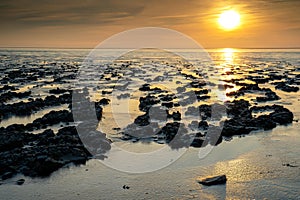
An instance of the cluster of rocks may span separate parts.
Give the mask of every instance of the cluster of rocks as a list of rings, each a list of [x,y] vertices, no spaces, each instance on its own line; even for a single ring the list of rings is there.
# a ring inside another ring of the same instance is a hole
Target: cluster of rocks
[[[77,164],[86,162],[86,161],[91,155],[86,149],[77,134],[75,127],[66,127],[59,130],[56,135],[50,128],[39,134],[31,134],[17,128],[11,131],[12,127],[9,127],[4,130],[1,130],[0,139],[0,174],[2,179],[6,179],[18,173],[33,177],[38,176],[47,176],[63,166],[71,162]]]
[[[275,128],[277,124],[284,125],[288,125],[286,124],[292,123],[294,117],[292,112],[282,106],[277,105],[267,106],[255,106],[250,108],[250,102],[243,100],[235,101],[234,101],[227,104],[227,112],[231,119],[226,120],[223,125],[222,130],[222,135],[228,137],[235,135],[249,134],[251,131],[263,129],[264,130],[269,130]],[[262,112],[265,111],[273,111],[272,113],[259,115],[258,117],[253,117],[253,112]]]
[[[1,130],[0,139],[0,176],[4,179],[9,178],[18,173],[33,177],[38,176],[48,176],[53,172],[69,163],[80,164],[84,164],[89,159],[96,156],[100,159],[104,159],[104,153],[110,149],[110,142],[103,133],[95,130],[86,129],[86,125],[80,125],[85,127],[85,129],[80,128],[81,134],[79,135],[76,128],[73,126],[61,128],[55,135],[52,129],[47,129],[39,134],[32,134],[28,132],[20,125],[13,125]],[[84,135],[82,131],[86,131]]]
[[[17,83],[25,84],[30,83],[37,82],[38,80],[42,80],[46,78],[52,77],[54,81],[44,81],[45,84],[60,83],[65,83],[64,79],[76,79],[76,73],[78,69],[79,65],[75,63],[71,64],[57,62],[47,63],[49,64],[31,63],[24,62],[21,64],[17,64],[16,58],[11,58],[14,60],[6,67],[9,69],[16,69],[14,70],[8,70],[3,72],[4,77],[0,81],[2,84]],[[67,76],[66,73],[70,73]]]
[[[13,91],[17,90],[16,87],[9,85],[5,84],[7,85],[4,85],[4,86],[0,88],[0,91],[1,93],[6,92],[9,90]]]
[[[57,97],[53,95],[49,96],[48,96],[44,99],[40,98],[32,99],[28,99],[31,101],[27,102],[23,102],[23,101],[11,104],[4,104],[0,105],[0,117],[2,118],[6,118],[10,116],[10,115],[23,116],[29,115],[35,111],[37,111],[47,107],[57,106],[63,104],[70,104],[72,101],[72,96],[69,92],[68,94],[63,94]]]
[[[70,94],[71,90],[61,89],[58,87],[55,89],[53,89],[49,90],[49,93],[52,94],[60,94],[68,92],[69,92]]]
[[[59,129],[56,134],[50,129],[45,129],[48,127],[56,124],[63,123],[68,124],[73,122],[73,116],[71,112],[67,110],[61,110],[59,111],[52,111],[44,115],[43,117],[36,119],[31,123],[25,125],[21,124],[14,124],[5,128],[3,127],[0,128],[0,176],[2,180],[7,179],[18,173],[33,177],[38,176],[47,176],[58,169],[70,163],[79,164],[83,164],[90,158],[95,158],[103,159],[105,158],[104,154],[111,148],[110,145],[111,141],[107,139],[105,134],[97,130],[98,119],[82,121],[77,127],[73,126],[69,126]],[[109,101],[104,99],[98,102],[96,106],[100,107]],[[39,130],[44,129],[43,133],[37,134],[32,134],[32,130]],[[102,108],[99,114],[102,115]],[[85,113],[82,109],[81,112]]]
[[[63,123],[70,124],[68,123],[73,122],[73,117],[72,113],[67,110],[62,110],[58,111],[51,111],[43,116],[43,117],[35,119],[32,123],[29,123],[25,125],[23,124],[14,124],[10,125],[5,128],[4,127],[0,127],[0,131],[7,132],[11,131],[12,132],[16,131],[21,132],[31,132],[35,130],[44,129],[48,127],[56,124]]]
[[[285,82],[279,82],[278,84],[277,82],[275,88],[286,92],[295,92],[299,91],[299,87],[287,85],[289,84]]]
[[[123,130],[121,140],[131,140],[132,142],[143,141],[146,139],[160,143],[166,143],[172,148],[179,148],[191,146],[200,147],[203,143],[208,144],[209,141],[203,138],[204,134],[189,134],[185,124],[180,122],[182,117],[180,111],[170,111],[175,107],[179,106],[184,102],[176,103],[177,99],[175,95],[167,93],[167,92],[156,87],[153,87],[149,84],[145,84],[140,87],[140,91],[146,92],[146,96],[140,98],[139,110],[146,112],[135,119],[133,124],[130,124]],[[201,89],[205,84],[196,80],[188,75],[188,78],[193,79],[192,84],[192,88],[198,88],[193,92],[183,92],[186,90],[183,90],[182,96],[188,96],[189,100],[191,95],[199,95],[208,94],[209,90],[205,89]],[[207,105],[201,105],[200,110],[192,110],[192,107],[189,108],[186,114],[201,114],[202,118],[206,119],[211,116],[211,107]],[[198,128],[203,130],[208,127],[207,121],[201,121]],[[157,122],[166,124],[161,127]],[[190,104],[186,100],[185,103]],[[204,126],[206,122],[207,127]]]
[[[111,149],[111,142],[104,133],[97,131],[98,124],[102,117],[103,106],[109,104],[110,100],[106,98],[96,102],[91,102],[87,88],[83,88],[83,92],[75,91],[73,97],[70,90],[58,88],[49,90],[50,96],[35,99],[29,98],[27,102],[21,102],[10,104],[3,103],[13,98],[24,98],[30,96],[30,91],[21,93],[13,92],[16,88],[7,84],[12,83],[20,83],[25,84],[35,82],[39,79],[53,77],[51,81],[44,81],[45,85],[64,83],[68,79],[74,79],[77,68],[71,65],[52,62],[47,64],[53,67],[50,71],[43,65],[36,69],[27,68],[17,71],[7,71],[0,82],[7,85],[0,88],[0,117],[5,118],[14,115],[20,116],[27,115],[44,108],[68,103],[72,113],[67,110],[53,111],[25,125],[16,124],[0,129],[0,176],[4,179],[10,178],[18,172],[28,176],[46,176],[58,169],[70,163],[80,164],[85,162],[92,157],[104,159],[104,154]],[[189,105],[210,98],[209,94],[210,90],[202,88],[208,84],[201,79],[202,75],[197,70],[190,74],[178,69],[178,73],[191,83],[177,87],[178,97],[158,87],[153,87],[149,84],[142,85],[139,90],[147,95],[139,98],[139,110],[145,113],[139,116],[123,130],[121,139],[136,142],[144,139],[167,144],[172,148],[195,147],[203,147],[209,144],[216,145],[222,142],[222,136],[227,137],[238,135],[247,134],[255,130],[270,130],[277,126],[292,123],[294,114],[282,106],[277,105],[265,106],[251,106],[249,102],[244,100],[237,100],[220,105],[220,104],[193,106],[188,107],[185,115],[192,115],[198,119],[187,125],[181,122],[182,115],[176,107]],[[268,76],[256,76],[250,75],[246,79],[255,82],[255,84],[244,83],[244,78],[228,80],[241,88],[237,91],[226,94],[237,97],[242,96],[246,93],[261,93],[265,95],[256,97],[256,102],[265,102],[281,99],[272,89],[258,87],[270,81],[286,79],[282,82],[273,82],[276,89],[288,92],[296,92],[300,89],[294,85],[299,83],[286,75],[280,75],[271,72]],[[114,67],[108,66],[100,77],[100,81],[117,81],[121,76]],[[59,129],[56,134],[48,127],[61,123],[69,124],[73,122],[73,114],[78,117],[77,121],[82,122],[76,127],[70,126]],[[226,177],[221,176],[203,180],[202,184],[206,185],[226,182]],[[220,120],[225,115],[226,119],[218,126],[209,125],[209,120]],[[233,88],[232,84],[219,85],[219,89]],[[111,88],[102,90],[102,95],[108,95],[112,93]],[[138,76],[141,71],[132,69],[132,76]],[[153,81],[163,81],[166,77],[158,76]],[[122,91],[126,91],[127,84],[116,88]],[[121,64],[119,69],[126,68],[131,64]],[[127,98],[131,95],[126,93],[117,98]],[[43,129],[41,134],[34,134],[30,132]],[[183,65],[185,69],[192,69],[192,66]],[[232,72],[226,72],[225,76],[235,74]],[[256,116],[255,113],[264,113],[269,113]],[[178,80],[175,84],[182,84]],[[189,129],[193,130],[193,133],[189,133]],[[263,73],[257,70],[252,72]],[[21,185],[25,181],[20,181]],[[177,97],[181,98],[180,102]]]
[[[9,92],[4,93],[0,95],[0,103],[6,102],[14,98],[18,98],[23,99],[21,98],[29,97],[31,95],[31,91],[21,92],[13,92],[9,91]]]
[[[198,117],[201,121],[193,121],[187,126],[196,132],[196,134],[189,134],[183,123],[180,123],[181,117],[181,113],[178,111],[172,114],[169,114],[169,110],[163,108],[169,108],[168,104],[161,104],[162,106],[156,107],[156,104],[160,104],[161,100],[155,96],[149,94],[145,97],[141,97],[139,106],[140,110],[146,113],[134,119],[134,124],[129,125],[124,133],[122,139],[127,140],[133,139],[135,142],[142,138],[149,138],[156,142],[164,141],[164,143],[168,144],[173,148],[178,148],[190,146],[197,147],[202,147],[208,145],[206,144],[216,145],[222,142],[222,136],[227,137],[231,137],[235,135],[239,135],[248,134],[252,131],[259,130],[269,130],[275,128],[278,124],[285,125],[293,122],[293,113],[286,108],[278,105],[266,106],[257,106],[251,107],[250,103],[243,99],[225,103],[225,105],[217,104],[210,105],[204,104],[197,107],[195,106],[190,106],[185,113],[186,116],[191,115]],[[259,88],[257,84],[247,84],[240,89],[241,92],[248,92],[253,90],[271,92],[267,89],[263,88],[264,89]],[[218,126],[209,125],[207,120],[220,120],[224,115],[228,118]],[[161,127],[153,121],[167,122],[165,126]],[[255,113],[262,113],[266,111],[270,114],[262,114],[255,117]],[[175,122],[168,122],[168,118],[172,117]],[[155,114],[151,114],[152,110]],[[173,101],[173,98],[168,99]],[[257,100],[260,101],[259,97]]]
[[[277,94],[270,89],[268,88],[260,88],[258,84],[236,83],[238,84],[236,85],[242,85],[242,86],[239,90],[232,92],[227,93],[226,95],[229,96],[235,96],[237,99],[237,97],[245,95],[245,93],[262,92],[266,95],[264,96],[262,96],[256,97],[256,101],[259,102],[263,102],[279,100],[280,98]]]

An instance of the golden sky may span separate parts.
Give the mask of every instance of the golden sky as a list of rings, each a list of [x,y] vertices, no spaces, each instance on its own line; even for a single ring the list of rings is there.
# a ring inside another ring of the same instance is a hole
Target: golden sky
[[[133,28],[148,27],[162,27],[177,30],[191,37],[206,48],[223,48],[227,47],[244,48],[287,48],[300,47],[300,0],[250,0],[246,1],[238,0],[126,0],[53,0],[48,1],[40,0],[0,0],[0,21],[1,25],[0,36],[0,47],[48,47],[71,48],[93,48],[102,41],[114,34]],[[226,31],[220,28],[217,22],[219,14],[228,9],[233,9],[240,13],[241,23],[237,29]]]

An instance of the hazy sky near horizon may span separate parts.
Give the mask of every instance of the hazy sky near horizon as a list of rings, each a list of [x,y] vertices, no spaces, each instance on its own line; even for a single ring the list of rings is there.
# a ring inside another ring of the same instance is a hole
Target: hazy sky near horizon
[[[272,48],[281,47],[300,47],[300,10],[300,0],[253,0],[249,1],[233,0],[191,0],[187,1],[177,0],[65,0],[0,0],[0,21],[1,25],[0,36],[0,47],[47,47],[74,48],[79,47],[92,48],[110,36],[129,29],[144,27],[162,27],[177,30],[195,39],[198,43],[207,48],[232,47],[249,48],[266,47]],[[241,16],[241,24],[236,30],[226,31],[219,27],[217,20],[221,12],[228,9],[233,9],[239,12]]]

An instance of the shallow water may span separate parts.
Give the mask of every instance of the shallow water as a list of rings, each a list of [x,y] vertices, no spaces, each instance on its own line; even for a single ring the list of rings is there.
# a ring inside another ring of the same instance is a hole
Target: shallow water
[[[225,199],[295,199],[299,198],[299,168],[294,168],[282,166],[282,163],[288,162],[292,164],[299,161],[299,136],[294,127],[284,128],[287,135],[290,134],[294,136],[284,137],[284,140],[275,139],[277,134],[282,134],[282,128],[278,128],[271,132],[267,133],[260,133],[250,136],[240,138],[236,138],[232,141],[224,143],[214,148],[212,152],[204,159],[197,159],[198,150],[193,148],[188,150],[180,159],[171,165],[161,170],[149,173],[141,174],[129,174],[117,171],[107,167],[96,160],[91,160],[84,166],[79,167],[71,166],[68,168],[57,171],[51,177],[44,179],[33,179],[25,177],[26,181],[23,186],[17,186],[13,183],[8,183],[0,187],[0,192],[5,199],[83,199],[129,199],[133,198],[140,199]],[[214,174],[226,174],[228,179],[226,185],[208,187],[200,185],[196,182],[197,178],[211,175]],[[129,190],[123,190],[123,185],[131,186]],[[16,180],[22,176],[13,178]]]
[[[279,126],[271,131],[264,132],[260,131],[241,138],[235,137],[230,141],[226,141],[217,146],[203,159],[199,159],[199,149],[190,148],[176,161],[161,170],[148,173],[132,174],[116,171],[95,160],[91,160],[84,166],[72,166],[54,172],[49,178],[41,179],[33,179],[25,177],[26,181],[23,186],[16,186],[13,181],[23,176],[18,176],[0,186],[0,195],[6,199],[133,199],[224,199],[299,199],[300,156],[299,158],[300,134],[299,122],[295,122],[290,126]],[[127,124],[132,123],[135,117],[141,114],[138,108],[138,98],[142,95],[135,86],[165,75],[167,79],[159,82],[161,87],[165,86],[167,93],[175,93],[178,86],[175,81],[180,81],[179,86],[185,85],[187,80],[177,77],[178,71],[182,66],[178,65],[174,68],[170,67],[178,61],[169,60],[168,68],[164,69],[159,65],[163,57],[153,55],[155,67],[145,69],[143,63],[136,63],[132,69],[124,72],[125,76],[120,79],[111,78],[110,73],[104,75],[111,80],[89,80],[88,83],[98,87],[97,90],[91,90],[91,97],[95,100],[111,96],[100,94],[101,89],[111,90],[115,79],[121,85],[130,82],[129,87],[124,92],[120,88],[113,94],[117,96],[121,94],[130,93],[129,98],[120,99],[116,98],[113,105],[120,105],[111,108],[111,104],[104,107],[104,117],[99,128],[121,148],[127,151],[137,153],[150,152],[166,146],[152,142],[140,143],[134,143],[121,141],[119,132],[111,129],[117,127],[124,128]],[[198,69],[204,69],[202,75],[208,77],[205,81],[224,84],[225,80],[249,78],[247,76],[266,76],[270,73],[282,74],[294,79],[300,70],[300,50],[273,50],[255,49],[247,50],[229,49],[223,50],[216,49],[208,51],[214,62],[200,62],[196,52],[189,50],[182,50],[191,60],[195,60],[194,66]],[[48,90],[55,88],[70,89],[78,83],[72,79],[64,78],[65,82],[57,84],[51,82],[54,78],[69,75],[77,75],[77,65],[81,63],[89,51],[85,50],[61,50],[1,49],[0,58],[1,79],[10,70],[21,69],[24,63],[27,69],[35,69],[39,64],[45,67],[39,70],[48,73],[34,81],[23,80],[12,84],[21,92],[32,90],[32,98],[43,98],[49,95]],[[252,104],[267,105],[282,104],[293,112],[296,120],[300,119],[299,100],[299,93],[289,93],[275,89],[273,84],[267,83],[259,86],[272,89],[282,99],[264,103],[257,103],[254,99],[262,94],[250,93],[237,99],[248,99]],[[191,105],[216,102],[221,103],[235,98],[226,96],[226,92],[237,90],[240,86],[226,82],[226,84],[232,84],[234,88],[224,90],[213,86],[206,87],[212,90],[209,94],[212,98]],[[12,117],[1,121],[0,125],[5,127],[13,123],[29,123],[54,109],[67,109],[64,107],[46,108],[27,117]],[[226,185],[207,187],[201,186],[196,182],[196,178],[217,174],[227,174],[228,181]],[[131,187],[127,191],[121,187],[125,184]],[[193,73],[193,69],[182,69],[187,73]],[[23,99],[14,99],[6,103],[14,103]],[[102,57],[99,62],[104,62],[108,57]],[[110,114],[112,108],[117,117]],[[89,69],[88,73],[93,74],[93,69]],[[283,166],[288,163],[295,167]],[[130,117],[125,113],[129,109]],[[29,70],[25,73],[31,74]],[[180,106],[183,110],[187,108]]]

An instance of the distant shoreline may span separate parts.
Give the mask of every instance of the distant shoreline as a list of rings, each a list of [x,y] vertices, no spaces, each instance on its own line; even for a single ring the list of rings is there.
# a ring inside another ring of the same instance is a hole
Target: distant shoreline
[[[0,46],[0,49],[94,49],[97,47],[33,47],[19,46],[15,46],[9,47],[11,46],[6,47],[4,46]],[[249,49],[253,50],[258,49],[292,49],[290,50],[296,49],[300,49],[300,47],[241,47],[217,47],[215,48],[203,48],[206,49],[210,50],[217,49],[224,49],[228,48],[233,49]],[[169,48],[172,49],[196,49],[194,48]],[[107,48],[110,49],[130,49],[128,48]],[[133,46],[132,48],[134,48]]]

